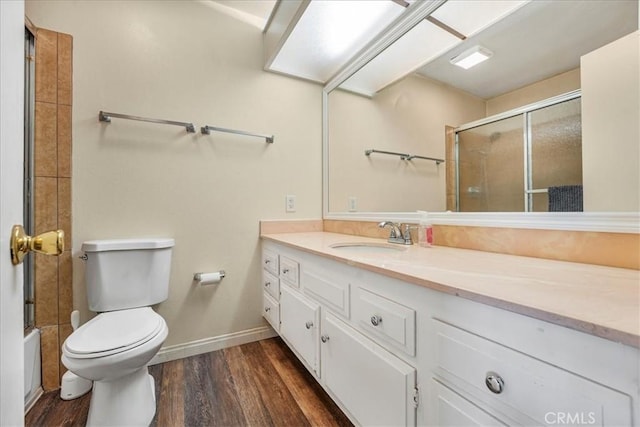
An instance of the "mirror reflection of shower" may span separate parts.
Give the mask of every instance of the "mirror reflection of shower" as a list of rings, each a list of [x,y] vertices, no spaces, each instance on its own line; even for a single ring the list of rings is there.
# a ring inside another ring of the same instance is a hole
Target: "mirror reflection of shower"
[[[580,92],[571,93],[460,127],[456,131],[456,210],[462,212],[519,212],[582,211],[582,158]]]

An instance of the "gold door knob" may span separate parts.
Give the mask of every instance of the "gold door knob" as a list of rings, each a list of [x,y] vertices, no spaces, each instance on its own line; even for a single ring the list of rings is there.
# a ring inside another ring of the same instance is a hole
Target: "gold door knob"
[[[21,263],[28,252],[32,251],[49,255],[60,255],[64,250],[64,234],[63,230],[59,230],[46,232],[33,237],[26,235],[24,228],[20,225],[13,225],[10,242],[11,250],[12,264],[17,265]]]

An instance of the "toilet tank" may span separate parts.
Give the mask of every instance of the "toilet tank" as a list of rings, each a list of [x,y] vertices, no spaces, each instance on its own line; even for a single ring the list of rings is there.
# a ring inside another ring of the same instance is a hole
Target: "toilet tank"
[[[174,240],[170,238],[147,238],[143,239],[94,240],[83,243],[82,249],[86,256],[86,265],[85,274],[88,304],[91,311],[101,312],[148,306],[159,303],[167,299],[169,283],[172,249],[174,245]]]

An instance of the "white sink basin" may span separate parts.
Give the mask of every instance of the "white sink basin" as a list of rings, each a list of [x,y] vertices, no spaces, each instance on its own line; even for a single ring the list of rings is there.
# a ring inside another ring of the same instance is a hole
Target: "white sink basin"
[[[329,247],[342,251],[364,253],[394,253],[406,251],[407,246],[398,244],[367,242],[345,242],[332,244]]]

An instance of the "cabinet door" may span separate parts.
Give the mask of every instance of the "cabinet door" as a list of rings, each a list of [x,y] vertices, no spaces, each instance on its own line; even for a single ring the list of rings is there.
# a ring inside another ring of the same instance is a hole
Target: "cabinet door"
[[[287,341],[297,354],[308,367],[318,374],[318,351],[319,339],[318,335],[320,319],[319,315],[320,311],[319,305],[300,294],[296,291],[285,286],[281,287],[280,306],[280,334]]]
[[[343,404],[361,425],[382,425],[393,426],[416,425],[416,408],[414,402],[416,382],[416,370],[402,361],[331,314],[326,312],[322,326],[322,340],[321,349],[322,377],[325,385]]]
[[[432,407],[431,421],[432,425],[440,427],[454,427],[489,426],[506,426],[510,424],[500,421],[483,410],[471,402],[437,381],[432,379],[431,389],[432,387],[431,397],[434,401]]]

